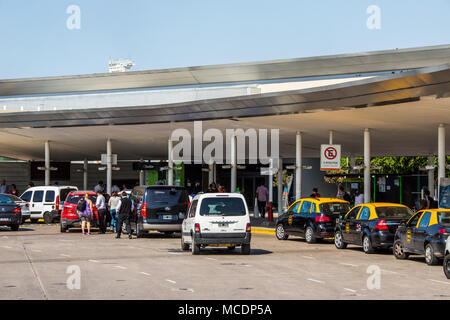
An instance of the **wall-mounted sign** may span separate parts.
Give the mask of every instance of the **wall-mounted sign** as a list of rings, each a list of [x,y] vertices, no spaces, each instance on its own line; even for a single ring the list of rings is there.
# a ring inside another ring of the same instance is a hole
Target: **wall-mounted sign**
[[[321,145],[321,171],[340,170],[341,168],[341,145]]]

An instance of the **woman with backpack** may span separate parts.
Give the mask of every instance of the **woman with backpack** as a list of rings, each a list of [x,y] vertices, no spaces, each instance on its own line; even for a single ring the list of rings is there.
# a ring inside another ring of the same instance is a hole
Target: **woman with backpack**
[[[93,212],[93,204],[91,200],[89,198],[87,193],[86,193],[83,198],[80,199],[77,205],[77,210],[81,223],[82,234],[85,235],[85,230],[87,226],[88,235],[91,235],[90,231]]]

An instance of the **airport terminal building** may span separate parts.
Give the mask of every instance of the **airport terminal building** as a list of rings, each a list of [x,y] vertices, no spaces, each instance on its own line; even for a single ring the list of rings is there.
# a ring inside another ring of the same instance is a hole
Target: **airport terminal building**
[[[322,195],[335,196],[337,186],[324,181],[327,172],[320,170],[321,144],[339,144],[350,165],[355,157],[364,157],[364,165],[352,173],[358,176],[367,201],[374,197],[374,170],[370,166],[371,156],[438,156],[439,163],[436,169],[430,167],[418,184],[435,191],[434,169],[442,179],[446,173],[446,156],[450,147],[450,140],[446,138],[450,121],[450,45],[439,46],[294,59],[156,70],[39,78],[0,80],[0,132],[1,156],[6,158],[0,164],[0,177],[24,190],[29,181],[39,184],[68,184],[91,190],[99,180],[106,181],[109,192],[112,185],[152,184],[161,179],[170,184],[186,185],[200,179],[204,188],[214,180],[233,192],[238,188],[243,191],[249,203],[253,202],[255,188],[262,182],[269,186],[271,178],[261,175],[261,168],[268,165],[247,163],[241,168],[232,154],[229,166],[219,163],[185,164],[178,168],[169,155],[176,142],[170,141],[173,130],[185,129],[194,134],[194,123],[201,120],[203,131],[214,129],[224,132],[228,129],[279,129],[279,162],[288,173],[294,176],[293,197],[308,196],[313,187],[318,187]],[[279,187],[273,200],[278,203],[282,192]],[[391,187],[399,185],[394,176]]]

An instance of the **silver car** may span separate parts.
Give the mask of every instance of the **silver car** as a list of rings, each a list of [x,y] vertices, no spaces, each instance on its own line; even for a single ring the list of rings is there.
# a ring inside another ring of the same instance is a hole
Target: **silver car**
[[[7,197],[16,203],[14,204],[16,204],[21,206],[22,220],[22,224],[28,219],[30,219],[30,212],[29,203],[14,195],[8,194],[0,194]]]
[[[447,278],[450,279],[450,237],[448,237],[446,243],[445,255],[444,262],[443,266],[444,272]]]

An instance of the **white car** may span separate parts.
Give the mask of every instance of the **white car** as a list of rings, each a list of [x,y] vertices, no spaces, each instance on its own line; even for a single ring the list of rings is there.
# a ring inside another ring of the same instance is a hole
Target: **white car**
[[[192,254],[199,254],[201,247],[226,247],[230,250],[233,250],[240,245],[242,254],[250,254],[251,227],[248,209],[245,199],[242,194],[232,193],[208,193],[195,196],[189,208],[188,213],[182,224],[181,248],[186,251],[191,247]]]
[[[44,219],[44,223],[51,223],[60,218],[65,199],[70,192],[79,190],[78,188],[73,186],[41,186],[39,187],[33,187],[26,190],[20,198],[29,204],[31,222],[35,223],[40,219]]]
[[[448,237],[446,243],[445,255],[444,262],[443,266],[444,272],[447,278],[450,279],[450,237]]]

